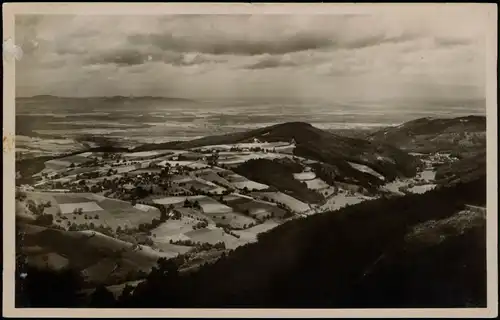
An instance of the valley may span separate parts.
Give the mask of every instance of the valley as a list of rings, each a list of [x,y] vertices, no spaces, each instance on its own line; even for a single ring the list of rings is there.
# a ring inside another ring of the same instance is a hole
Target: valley
[[[425,316],[418,308],[435,310],[441,318],[465,312],[466,316],[493,317],[496,311],[494,252],[495,193],[495,142],[489,139],[496,129],[494,102],[495,36],[495,13],[485,5],[409,7],[315,6],[248,5],[224,11],[223,4],[207,8],[144,4],[107,10],[90,3],[36,10],[13,4],[5,20],[11,33],[4,44],[4,61],[12,74],[4,103],[4,217],[12,224],[5,226],[4,292],[5,317],[64,315],[110,316],[153,317],[160,311],[167,317],[239,317],[242,308],[253,316],[289,317],[330,316],[392,317],[399,314]]]
[[[191,273],[241,247],[257,242],[261,235],[289,222],[320,214],[331,214],[367,201],[402,197],[448,186],[449,179],[440,178],[446,169],[447,175],[464,160],[448,152],[404,152],[391,146],[329,133],[302,123],[286,123],[238,134],[210,137],[184,142],[140,146],[135,148],[102,150],[89,148],[84,152],[75,152],[67,156],[42,157],[37,172],[24,165],[19,168],[16,196],[16,214],[19,232],[25,236],[20,250],[27,258],[28,265],[55,270],[71,267],[84,275],[87,287],[106,285],[118,296],[128,283],[135,286],[141,283],[160,259],[175,259],[181,272]],[[74,252],[72,248],[83,248],[84,256]],[[345,146],[340,150],[335,150],[332,144]],[[324,144],[325,148],[313,149]]]

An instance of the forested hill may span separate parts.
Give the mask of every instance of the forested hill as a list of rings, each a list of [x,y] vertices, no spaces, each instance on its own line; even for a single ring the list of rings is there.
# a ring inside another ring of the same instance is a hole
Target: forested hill
[[[104,287],[98,288],[88,301],[76,295],[83,287],[82,280],[72,271],[58,272],[29,269],[27,278],[16,281],[22,288],[24,296],[32,306],[59,307],[85,306],[98,307],[207,307],[314,308],[415,307],[484,307],[486,303],[486,225],[484,211],[468,209],[467,205],[486,206],[486,176],[473,181],[460,182],[451,187],[439,188],[424,194],[368,201],[332,212],[323,213],[290,221],[259,236],[259,241],[239,248],[225,256],[212,265],[206,265],[197,271],[185,274],[177,273],[177,260],[160,261],[144,281],[135,288],[126,287],[117,302]],[[57,293],[46,294],[57,286]]]
[[[345,164],[349,161],[365,165],[380,173],[390,180],[398,177],[413,177],[420,162],[416,158],[394,146],[381,142],[372,142],[367,140],[347,137],[335,134],[315,127],[309,123],[301,122],[288,122],[248,131],[215,136],[210,136],[188,141],[177,141],[158,144],[146,144],[134,149],[134,152],[164,149],[184,149],[195,148],[209,145],[232,144],[252,142],[256,139],[260,141],[271,142],[294,141],[296,146],[294,155],[327,163],[335,166]]]
[[[369,141],[385,143],[397,146],[405,151],[429,153],[430,152],[452,152],[457,154],[466,155],[470,153],[474,154],[478,151],[486,150],[486,116],[466,116],[466,117],[448,118],[422,118],[410,121],[398,126],[385,128],[372,133],[368,133],[365,137]]]
[[[421,195],[411,195],[399,198],[375,200],[348,207],[336,212],[325,213],[289,222],[262,235],[257,243],[239,248],[214,264],[203,267],[200,271],[189,276],[180,276],[164,267],[152,273],[150,279],[137,287],[132,296],[124,297],[122,306],[143,307],[318,307],[322,308],[361,307],[450,307],[481,306],[485,304],[486,289],[485,216],[464,210],[466,204],[485,205],[486,181],[484,176],[478,180],[428,192]]]

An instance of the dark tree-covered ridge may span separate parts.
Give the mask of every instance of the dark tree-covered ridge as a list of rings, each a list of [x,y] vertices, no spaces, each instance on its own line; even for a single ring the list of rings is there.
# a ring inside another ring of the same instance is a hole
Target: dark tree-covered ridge
[[[466,208],[466,204],[484,206],[486,202],[486,176],[474,181],[459,183],[451,187],[436,189],[420,195],[408,195],[403,197],[368,201],[336,211],[293,220],[259,236],[259,241],[239,248],[212,264],[191,273],[180,274],[175,260],[162,260],[136,289],[128,288],[116,302],[102,287],[89,299],[93,306],[126,307],[149,307],[172,308],[183,307],[310,308],[355,308],[378,307],[402,308],[415,307],[484,307],[486,303],[486,254],[485,221],[476,218],[471,225],[466,218],[461,222],[466,224],[464,228],[456,228],[443,222],[458,221],[454,217]],[[29,270],[23,295],[29,297],[30,305],[69,306],[76,304],[78,277],[69,273],[49,274]],[[409,241],[408,236],[419,226],[432,225],[432,221],[441,221],[442,228],[432,231],[436,237],[445,236],[441,242]],[[65,295],[46,296],[48,292],[64,284],[59,291]]]

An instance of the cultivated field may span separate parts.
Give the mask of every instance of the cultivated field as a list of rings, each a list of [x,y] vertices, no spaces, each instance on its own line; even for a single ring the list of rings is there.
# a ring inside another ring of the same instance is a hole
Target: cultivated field
[[[349,162],[348,162],[353,168],[357,170],[362,172],[367,173],[376,177],[381,180],[385,180],[385,177],[379,173],[369,167],[365,165]]]
[[[240,240],[248,241],[249,242],[253,242],[257,241],[257,235],[264,232],[268,231],[274,228],[280,224],[277,221],[269,220],[263,223],[248,229],[244,230],[237,230],[233,232],[237,234],[240,236]]]
[[[251,194],[263,199],[268,199],[273,200],[278,203],[282,203],[296,212],[304,212],[310,209],[309,205],[292,197],[281,192],[255,192]]]
[[[159,218],[160,214],[159,209],[152,207],[135,207],[129,202],[109,198],[89,193],[78,193],[74,194],[68,193],[63,194],[32,192],[27,192],[27,201],[33,201],[36,203],[45,203],[50,201],[51,207],[45,209],[45,214],[52,214],[54,217],[54,223],[62,227],[67,228],[72,224],[76,225],[90,223],[96,226],[108,226],[115,230],[118,227],[134,227],[142,223],[148,223],[155,218]],[[82,209],[82,214],[74,211]]]
[[[282,218],[286,213],[284,209],[278,208],[276,204],[254,199],[250,197],[238,196],[233,196],[229,195],[222,198],[227,202],[229,206],[240,212],[245,212],[250,216],[254,217],[258,219],[264,219],[269,216],[278,218]]]
[[[26,231],[22,249],[28,256],[28,262],[43,267],[52,267],[58,269],[70,264],[78,270],[82,271],[90,282],[113,282],[120,283],[124,281],[126,275],[131,272],[135,273],[140,270],[147,272],[156,264],[158,258],[172,256],[151,249],[147,250],[126,242],[92,231],[66,231],[43,228],[34,229],[27,225],[20,225],[21,229]]]

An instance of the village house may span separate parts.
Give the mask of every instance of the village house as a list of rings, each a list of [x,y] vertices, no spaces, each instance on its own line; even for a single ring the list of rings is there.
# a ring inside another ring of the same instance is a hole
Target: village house
[[[18,188],[22,191],[34,191],[34,188],[32,186],[28,185],[22,185]]]

